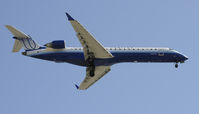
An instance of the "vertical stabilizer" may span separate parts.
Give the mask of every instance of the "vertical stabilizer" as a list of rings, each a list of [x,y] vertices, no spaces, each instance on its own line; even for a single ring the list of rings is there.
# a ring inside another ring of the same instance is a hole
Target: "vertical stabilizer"
[[[21,42],[20,41],[16,39],[13,47],[12,52],[19,52],[21,50],[22,46]]]

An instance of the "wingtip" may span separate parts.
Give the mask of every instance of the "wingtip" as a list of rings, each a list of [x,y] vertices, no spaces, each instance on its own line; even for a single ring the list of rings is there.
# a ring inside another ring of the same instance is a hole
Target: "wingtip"
[[[75,84],[75,86],[78,90],[79,88],[79,86]]]
[[[6,28],[10,28],[12,26],[8,25],[4,25]]]
[[[65,13],[69,21],[75,20],[70,16],[67,12]]]

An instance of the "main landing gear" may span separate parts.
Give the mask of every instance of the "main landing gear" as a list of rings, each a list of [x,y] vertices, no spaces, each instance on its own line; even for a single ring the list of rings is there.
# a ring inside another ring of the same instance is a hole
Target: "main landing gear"
[[[92,66],[88,69],[90,69],[90,72],[89,73],[92,78],[95,74],[95,66]]]
[[[94,57],[95,59],[94,54],[91,53],[87,59],[87,64],[89,72],[89,74],[92,78],[95,74],[95,70],[94,59]]]

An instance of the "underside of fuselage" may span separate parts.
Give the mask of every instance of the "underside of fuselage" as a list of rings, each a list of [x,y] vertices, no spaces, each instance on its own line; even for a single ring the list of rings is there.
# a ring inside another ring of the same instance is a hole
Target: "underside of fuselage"
[[[176,63],[181,62],[181,63],[185,61],[186,59],[186,57],[178,53],[174,52],[146,52],[139,52],[121,51],[111,51],[111,54],[115,57],[106,59],[95,58],[94,62],[95,66],[108,66],[119,63],[124,62],[174,62]],[[40,53],[32,55],[30,56],[32,57],[40,59],[52,61],[57,62],[65,62],[81,66],[87,66],[85,60],[83,51],[75,51],[71,52],[56,52]]]

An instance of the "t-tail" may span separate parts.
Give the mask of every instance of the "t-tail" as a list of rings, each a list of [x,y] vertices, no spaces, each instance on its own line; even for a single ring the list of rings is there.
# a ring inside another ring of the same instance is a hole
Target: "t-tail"
[[[40,47],[40,45],[38,44],[33,40],[32,39],[29,35],[27,35],[24,33],[13,27],[9,25],[4,26],[14,35],[13,39],[14,37],[15,41],[12,52],[18,52],[20,51],[22,47],[26,50],[32,50],[39,49]]]

